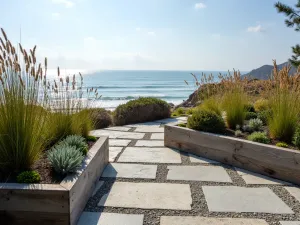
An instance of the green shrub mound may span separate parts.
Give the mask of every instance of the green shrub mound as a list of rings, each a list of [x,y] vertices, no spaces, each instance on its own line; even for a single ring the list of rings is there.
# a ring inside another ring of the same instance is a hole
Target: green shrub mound
[[[186,111],[185,108],[181,107],[180,107],[176,109],[175,109],[172,114],[173,118],[174,117],[185,115]]]
[[[17,182],[20,183],[39,183],[41,178],[40,179],[40,174],[36,171],[23,171],[25,172],[21,172],[17,177]]]
[[[258,113],[257,114],[257,118],[261,120],[265,126],[266,124],[267,126],[269,118],[271,117],[272,113],[270,110],[264,110],[266,111],[262,111]]]
[[[74,146],[64,145],[59,144],[59,145],[54,146],[47,154],[48,159],[54,170],[59,174],[64,175],[68,173],[74,173],[80,166],[84,158],[83,154],[77,149]]]
[[[257,118],[255,119],[251,119],[249,122],[249,126],[251,130],[256,131],[260,131],[262,129],[263,125],[263,124],[262,120],[261,120]]]
[[[288,148],[289,147],[287,143],[283,142],[280,142],[276,143],[276,146],[279,147]]]
[[[91,119],[92,117],[93,124],[95,129],[100,129],[109,127],[112,123],[112,119],[111,112],[106,110],[102,108],[90,108],[92,109],[88,109],[90,113]]]
[[[266,144],[270,143],[270,139],[268,138],[266,133],[264,132],[256,132],[252,133],[252,134],[248,136],[248,140],[252,141]]]
[[[98,139],[94,136],[87,136],[86,139],[86,141],[96,142],[97,140]]]
[[[238,137],[242,137],[243,135],[242,131],[240,130],[236,130],[235,132],[235,136]]]
[[[254,112],[246,112],[245,115],[245,120],[256,119],[257,118],[257,114]]]
[[[85,138],[81,137],[83,136],[75,135],[69,135],[71,136],[67,136],[64,140],[59,143],[59,145],[67,145],[75,147],[78,150],[84,155],[86,155],[88,151],[88,144],[86,142]]]
[[[300,149],[300,127],[299,125],[296,129],[296,130],[293,137],[293,143],[296,147]]]
[[[113,120],[116,125],[121,125],[151,121],[160,119],[169,118],[171,113],[170,111],[170,107],[168,103],[160,99],[154,98],[148,97],[150,98],[141,98],[134,100],[129,101],[125,104],[118,106],[114,112]]]
[[[224,133],[225,129],[225,123],[222,117],[211,111],[198,109],[199,110],[194,111],[193,115],[188,118],[188,121],[187,126],[192,129],[206,132],[217,133]]]

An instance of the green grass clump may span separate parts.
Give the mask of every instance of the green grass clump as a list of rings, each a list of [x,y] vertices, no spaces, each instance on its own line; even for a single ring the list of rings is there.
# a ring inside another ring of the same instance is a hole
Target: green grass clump
[[[262,120],[261,120],[257,118],[255,119],[253,119],[249,120],[249,124],[248,124],[251,130],[256,131],[260,131],[262,129],[263,125],[263,124]]]
[[[195,109],[193,108],[188,108],[186,112],[187,115],[192,115]]]
[[[246,112],[245,115],[245,120],[256,119],[257,118],[257,114],[254,112]]]
[[[289,147],[287,143],[283,142],[280,142],[276,143],[276,146],[279,147],[288,148]]]
[[[68,136],[58,144],[61,145],[68,145],[74,147],[78,150],[84,155],[86,155],[88,151],[88,144],[86,142],[85,138],[81,137],[83,136],[73,135],[69,135],[71,136]]]
[[[97,140],[98,139],[94,136],[87,136],[86,139],[86,141],[96,142]]]
[[[265,126],[266,125],[268,124],[268,121],[272,114],[271,110],[267,110],[263,111],[257,113],[257,118],[261,120]]]
[[[179,127],[187,127],[187,124],[183,123],[178,124]]]
[[[269,106],[269,104],[268,100],[264,99],[260,98],[262,99],[258,99],[254,104],[254,108],[256,112],[260,112],[263,111],[268,110]]]
[[[113,120],[116,125],[121,125],[151,121],[159,119],[169,118],[171,114],[169,104],[166,102],[156,98],[148,97],[146,98],[141,98],[127,102],[126,104],[119,105],[116,109],[113,114]]]
[[[185,108],[181,107],[180,107],[176,109],[175,109],[172,114],[173,118],[174,117],[185,115],[186,111]]]
[[[220,101],[217,97],[211,97],[203,101],[203,103],[199,106],[201,109],[211,111],[216,113],[216,114],[221,116],[222,115],[222,111]]]
[[[49,151],[48,150],[47,156],[50,163],[53,168],[58,174],[65,175],[69,173],[74,173],[80,166],[81,165],[84,158],[83,154],[77,149],[73,146],[59,144],[55,146]]]
[[[188,119],[187,127],[192,129],[206,132],[217,133],[223,133],[225,130],[225,125],[224,121],[222,117],[211,111],[206,110],[198,109]]]
[[[300,149],[300,126],[298,125],[295,132],[293,136],[293,143],[296,147]]]
[[[234,88],[223,95],[223,107],[226,113],[226,122],[227,126],[231,129],[235,129],[236,125],[240,125],[241,127],[244,123],[245,117],[246,110],[245,112],[246,97],[244,93],[238,88]]]
[[[266,144],[270,143],[270,139],[268,138],[266,133],[264,132],[255,132],[251,134],[248,137],[247,136],[248,140],[252,141]]]
[[[21,172],[17,177],[17,182],[20,183],[39,183],[41,178],[40,179],[40,174],[36,171],[23,171],[25,172]]]

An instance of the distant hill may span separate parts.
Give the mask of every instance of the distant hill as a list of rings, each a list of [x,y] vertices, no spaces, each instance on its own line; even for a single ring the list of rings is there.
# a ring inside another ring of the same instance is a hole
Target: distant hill
[[[261,67],[253,70],[250,72],[246,74],[242,75],[242,77],[249,76],[254,79],[257,78],[255,79],[265,80],[269,79],[269,78],[272,73],[273,69],[273,65],[265,65]],[[279,70],[283,68],[283,67],[288,65],[290,63],[286,62],[279,65],[277,65]],[[296,72],[296,68],[294,67],[292,67],[290,71],[290,75],[295,73]]]

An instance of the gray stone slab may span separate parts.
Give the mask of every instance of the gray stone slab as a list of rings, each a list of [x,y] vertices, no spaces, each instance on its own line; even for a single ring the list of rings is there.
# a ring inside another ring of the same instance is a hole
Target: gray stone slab
[[[118,155],[122,150],[123,147],[109,147],[109,161],[112,162],[115,160]]]
[[[102,177],[121,178],[131,178],[150,179],[155,179],[156,177],[157,166],[155,165],[132,164],[117,163],[112,163],[107,165],[102,175]]]
[[[259,219],[251,219],[231,218],[210,218],[206,217],[178,216],[162,216],[160,221],[160,225],[268,225],[268,224],[265,220]]]
[[[212,212],[234,212],[238,213],[243,212],[271,213],[276,214],[293,214],[293,211],[275,194],[267,187],[259,188],[253,188],[230,186],[203,186],[202,188],[205,196],[209,211]]]
[[[296,187],[285,187],[286,190],[300,202],[300,188]]]
[[[134,162],[155,163],[181,163],[181,158],[179,152],[179,151],[171,149],[166,147],[160,148],[135,147],[127,147],[122,154],[118,160],[118,162]]]
[[[223,182],[232,183],[232,181],[225,169],[223,167],[209,166],[167,166],[168,170],[167,179],[170,180],[178,180],[195,181],[199,181],[218,182]]]
[[[300,221],[280,221],[280,225],[300,225]]]
[[[156,122],[148,122],[135,124],[125,125],[128,127],[160,127],[161,123],[154,121]]]
[[[237,172],[243,179],[246,183],[247,184],[269,184],[279,185],[290,184],[284,181],[279,180],[259,174],[253,172],[238,168],[235,168],[235,169]]]
[[[114,138],[127,139],[142,139],[144,137],[145,133],[131,132],[114,131],[106,130],[100,129],[102,130],[94,130],[90,132],[90,135],[97,137],[104,136],[109,136],[109,138],[116,139]]]
[[[189,154],[190,161],[193,163],[203,163],[216,164],[220,164],[220,162],[219,162],[205,158],[191,154]]]
[[[133,131],[135,132],[137,132],[150,133],[148,132],[153,133],[162,133],[164,132],[164,128],[162,127],[154,127],[150,126],[152,127],[138,127]]]
[[[109,146],[120,146],[124,147],[128,146],[128,145],[131,141],[132,140],[120,139],[109,139]]]
[[[127,208],[154,209],[162,209],[185,210],[191,210],[192,201],[190,187],[188,184],[180,184],[158,183],[139,183],[119,182],[115,182],[112,187],[110,192],[105,196],[104,195],[98,204],[98,206],[120,207]]]
[[[143,215],[129,214],[106,213],[94,212],[83,212],[79,220],[77,225],[143,225]]]
[[[152,135],[151,133],[151,138],[149,139],[163,140],[164,140],[164,133],[153,133]]]
[[[105,128],[105,130],[109,130],[120,131],[128,131],[132,128],[129,127],[121,126],[117,126],[115,127],[111,127]]]
[[[102,186],[104,183],[104,181],[98,181],[93,191],[92,196],[93,197],[98,191]]]
[[[138,140],[136,144],[135,145],[135,146],[144,147],[164,147],[164,141],[147,140]]]

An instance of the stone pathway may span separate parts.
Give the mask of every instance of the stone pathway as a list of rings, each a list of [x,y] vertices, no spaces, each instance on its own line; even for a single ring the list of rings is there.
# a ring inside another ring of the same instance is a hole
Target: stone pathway
[[[110,163],[104,171],[77,225],[190,225],[300,225],[300,189],[288,183],[257,174],[241,169],[221,164],[215,161],[188,154],[177,150],[164,147],[163,124],[170,124],[174,125],[186,121],[185,117],[175,118],[139,124],[128,125],[121,127],[112,127],[105,129],[92,131],[92,135],[99,136],[109,136],[110,149],[109,155]]]

